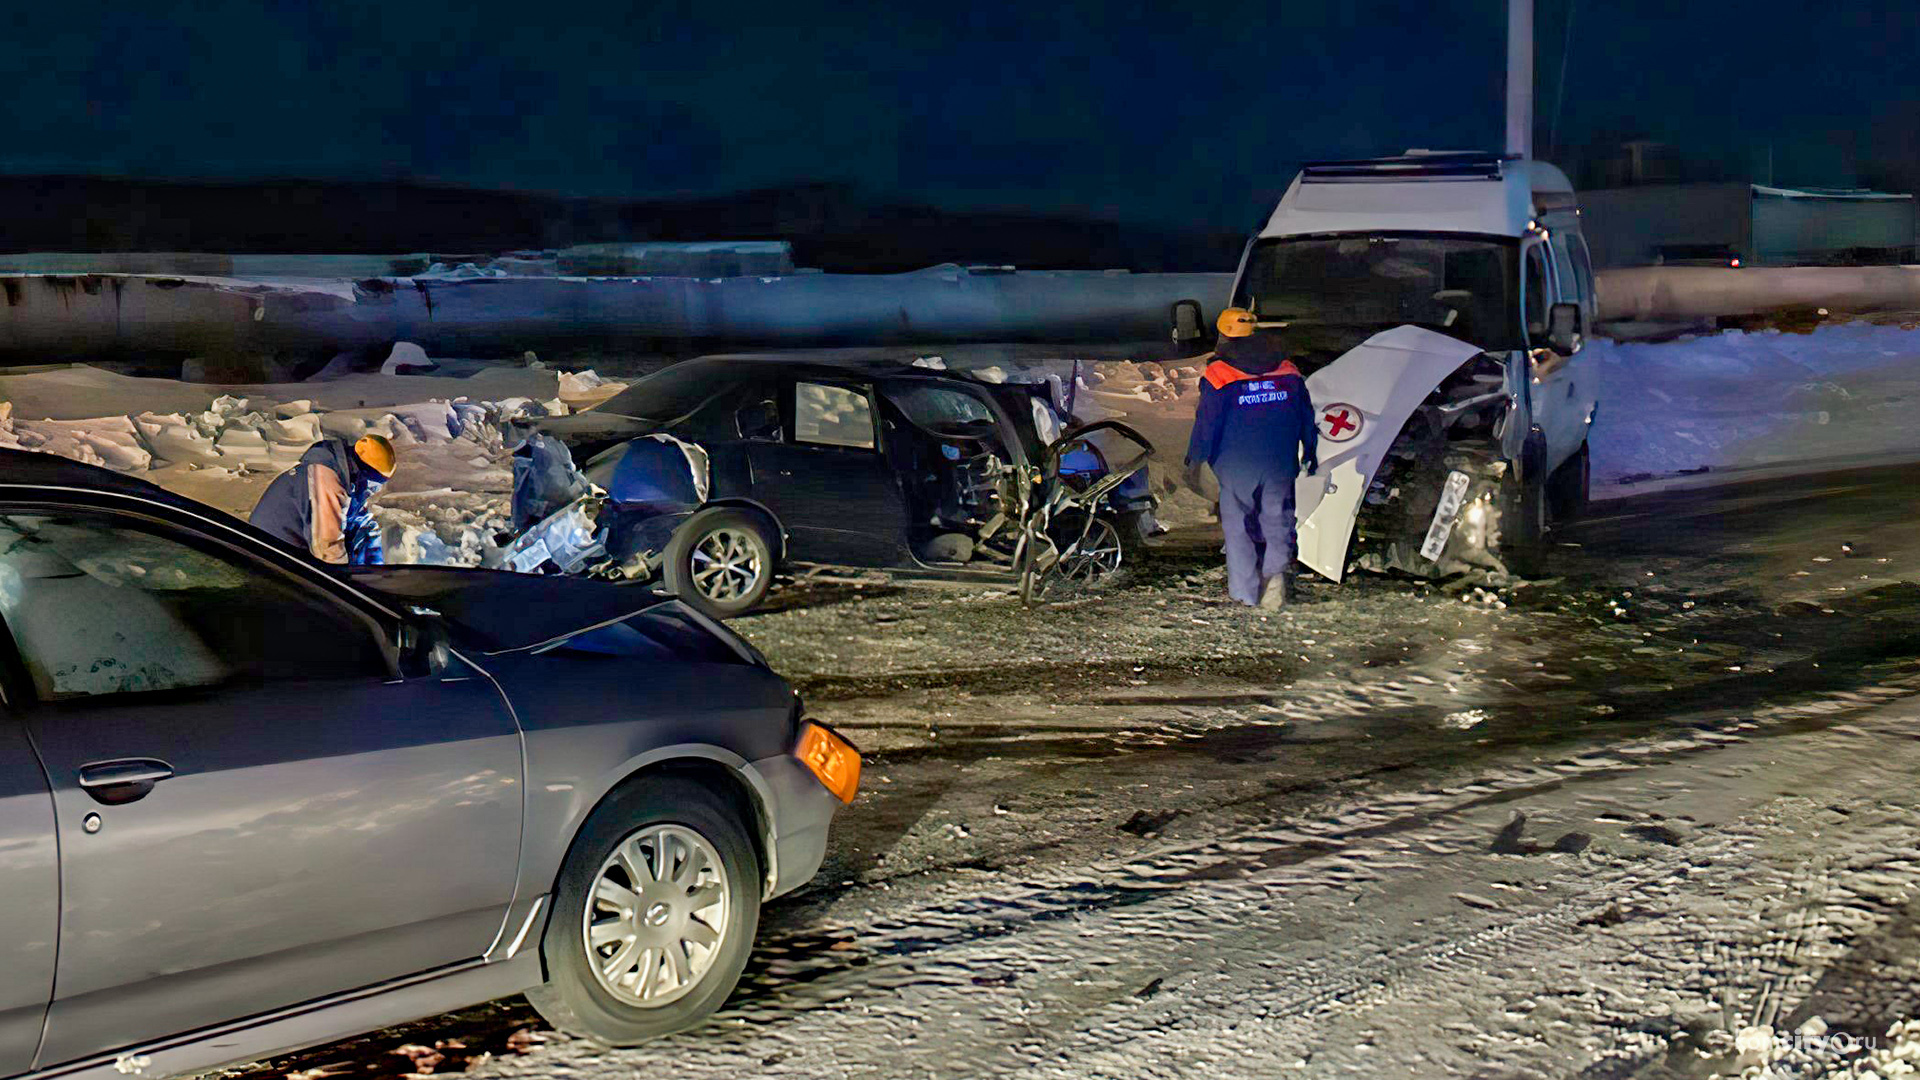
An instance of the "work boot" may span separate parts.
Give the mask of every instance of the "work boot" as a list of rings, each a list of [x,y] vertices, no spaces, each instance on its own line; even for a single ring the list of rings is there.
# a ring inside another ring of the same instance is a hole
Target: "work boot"
[[[1290,598],[1291,582],[1291,575],[1282,573],[1268,578],[1265,582],[1259,600],[1259,607],[1264,610],[1275,611],[1283,609]]]

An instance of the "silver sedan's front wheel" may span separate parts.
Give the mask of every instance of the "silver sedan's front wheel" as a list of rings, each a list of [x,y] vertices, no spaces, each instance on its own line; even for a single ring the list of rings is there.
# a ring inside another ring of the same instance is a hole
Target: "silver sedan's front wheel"
[[[617,999],[637,1007],[654,1008],[676,1001],[700,984],[724,948],[729,922],[730,890],[718,853],[706,838],[683,825],[654,825],[638,830],[617,846],[600,867],[584,917],[583,937],[589,963],[601,985]]]
[[[541,946],[549,982],[528,991],[528,999],[557,1028],[610,1045],[628,1046],[695,1025],[716,1011],[731,993],[745,965],[757,925],[762,884],[759,856],[741,811],[715,784],[679,774],[639,778],[616,790],[589,816],[573,843],[554,888],[551,914]]]

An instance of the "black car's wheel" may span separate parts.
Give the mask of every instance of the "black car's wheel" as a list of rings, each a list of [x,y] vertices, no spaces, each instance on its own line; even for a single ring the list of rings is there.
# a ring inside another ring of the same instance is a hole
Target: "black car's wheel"
[[[666,588],[705,613],[722,618],[743,614],[759,604],[771,586],[775,567],[773,550],[760,519],[742,510],[715,507],[696,514],[677,529],[665,552],[663,571]]]
[[[761,871],[753,843],[737,811],[708,787],[684,779],[662,777],[619,790],[589,816],[562,867],[542,948],[550,981],[526,994],[539,1012],[558,1029],[614,1046],[630,1046],[692,1026],[715,1012],[736,986],[757,930]]]
[[[1066,579],[1083,583],[1096,581],[1118,572],[1124,559],[1124,544],[1119,530],[1111,518],[1098,514],[1089,521],[1082,513],[1069,513],[1056,520],[1053,531],[1055,543],[1062,553],[1057,571]]]
[[[1576,453],[1552,472],[1547,482],[1547,497],[1552,518],[1559,523],[1577,519],[1586,512],[1590,496],[1590,457],[1588,444],[1583,442]]]

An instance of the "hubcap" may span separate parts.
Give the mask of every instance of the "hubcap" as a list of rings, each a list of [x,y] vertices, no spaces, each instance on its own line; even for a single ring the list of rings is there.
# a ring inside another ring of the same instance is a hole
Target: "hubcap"
[[[602,987],[627,1005],[657,1008],[678,999],[698,985],[713,965],[726,941],[732,898],[717,850],[699,833],[681,825],[653,825],[623,839],[599,869],[584,916],[584,940],[588,963]]]
[[[763,561],[754,543],[742,529],[720,528],[707,533],[695,546],[691,558],[693,584],[705,598],[717,602],[732,602],[750,594],[764,572]]]

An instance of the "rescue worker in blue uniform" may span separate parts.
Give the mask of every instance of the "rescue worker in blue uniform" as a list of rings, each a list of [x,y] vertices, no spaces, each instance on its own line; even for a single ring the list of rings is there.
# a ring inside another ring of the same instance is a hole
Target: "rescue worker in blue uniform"
[[[1196,418],[1185,461],[1191,485],[1202,464],[1210,465],[1220,485],[1219,508],[1225,539],[1229,595],[1247,605],[1277,610],[1287,601],[1297,549],[1294,482],[1303,466],[1309,476],[1317,473],[1318,419],[1303,376],[1291,361],[1253,335],[1256,317],[1246,309],[1228,308],[1219,317],[1220,345],[1202,376]]]
[[[373,519],[368,504],[391,475],[395,464],[395,450],[387,438],[369,434],[350,444],[345,438],[328,437],[310,447],[294,467],[273,480],[250,515],[250,523],[295,548],[304,550],[320,561],[335,564],[370,565],[384,562],[381,529]]]

